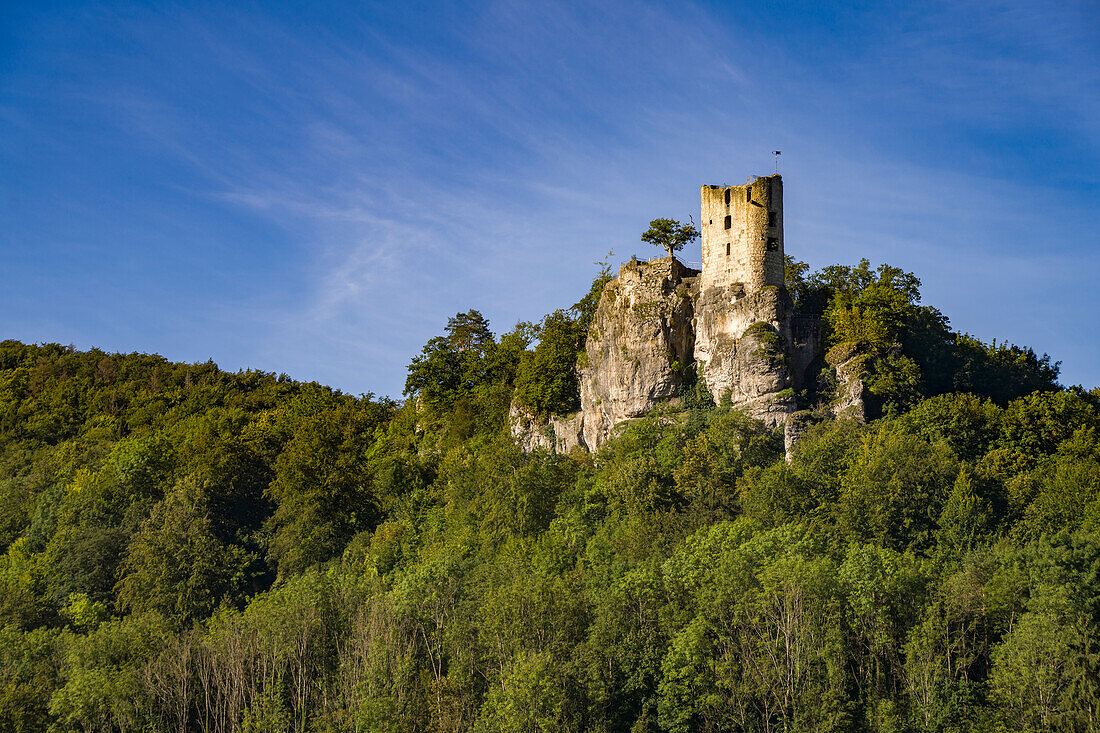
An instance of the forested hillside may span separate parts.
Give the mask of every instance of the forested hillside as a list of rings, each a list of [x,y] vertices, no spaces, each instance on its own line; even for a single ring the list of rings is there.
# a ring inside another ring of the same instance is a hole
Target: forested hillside
[[[1058,365],[1026,349],[954,333],[942,313],[920,302],[919,279],[889,266],[830,267],[815,273],[792,260],[787,283],[799,313],[821,316],[828,346],[864,356],[873,419],[866,423],[828,418],[828,365],[801,406],[819,416],[785,461],[782,432],[768,431],[698,385],[679,404],[635,421],[597,454],[522,453],[510,437],[506,415],[513,398],[538,413],[572,409],[576,403],[575,363],[608,271],[574,307],[496,336],[477,311],[457,314],[410,364],[406,401],[349,394],[260,372],[223,373],[213,364],[174,364],[155,356],[0,342],[0,731],[613,731],[836,730],[913,731],[1100,730],[1100,391],[1058,386]]]

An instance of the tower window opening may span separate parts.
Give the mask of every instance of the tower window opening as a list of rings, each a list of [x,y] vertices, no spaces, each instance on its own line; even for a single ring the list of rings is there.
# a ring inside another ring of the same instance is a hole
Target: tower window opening
[[[778,239],[775,237],[768,237],[766,243],[766,251],[771,252],[775,252],[779,250]]]
[[[726,242],[726,256],[729,257],[731,253],[731,243]]]
[[[752,192],[751,185],[747,186],[745,190],[746,194],[746,202],[751,202],[752,200]]]
[[[731,189],[727,188],[724,193],[725,205],[729,206],[731,202]]]
[[[724,221],[724,228],[728,230],[732,228],[732,219],[731,215],[726,215]]]
[[[777,226],[777,213],[774,211],[768,211],[768,226],[773,227]]]

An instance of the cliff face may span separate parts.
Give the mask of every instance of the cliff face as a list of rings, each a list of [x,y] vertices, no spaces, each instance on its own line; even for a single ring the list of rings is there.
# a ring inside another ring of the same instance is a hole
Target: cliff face
[[[608,438],[616,423],[643,415],[656,404],[677,398],[683,372],[694,360],[693,289],[697,274],[671,257],[646,262],[631,262],[622,266],[618,277],[605,287],[586,344],[585,356],[579,369],[584,441],[592,449]]]
[[[544,449],[554,452],[567,453],[576,447],[589,448],[583,436],[584,412],[580,411],[568,416],[552,416],[548,419],[542,419],[529,413],[513,402],[509,412],[509,420],[512,434],[523,450],[528,452],[538,449]]]
[[[767,287],[746,295],[739,286],[715,286],[700,294],[696,323],[696,341],[695,356],[699,370],[716,402],[728,395],[731,403],[772,427],[780,422],[795,409],[794,390],[789,366],[792,343],[789,324],[790,300],[786,293],[775,287]]]
[[[818,347],[815,338],[791,331],[790,298],[778,287],[765,288],[746,295],[740,285],[711,287],[700,293],[698,274],[671,257],[622,265],[618,277],[605,286],[578,370],[581,410],[577,415],[539,420],[512,407],[512,433],[528,450],[539,447],[566,452],[576,446],[595,451],[613,432],[616,426],[643,415],[658,404],[678,402],[683,375],[694,365],[717,402],[728,394],[732,404],[769,425],[778,425],[795,409],[794,390],[799,388],[807,365],[813,360]]]

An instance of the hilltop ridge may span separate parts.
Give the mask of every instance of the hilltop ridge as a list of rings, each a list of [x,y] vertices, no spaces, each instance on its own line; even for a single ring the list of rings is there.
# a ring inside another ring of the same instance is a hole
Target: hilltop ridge
[[[794,305],[786,287],[783,224],[783,185],[781,175],[752,178],[743,186],[702,186],[700,210],[702,270],[690,269],[672,255],[647,261],[632,260],[621,267],[618,276],[604,286],[577,371],[581,411],[568,417],[536,416],[513,404],[510,416],[514,436],[524,445],[567,451],[577,447],[596,451],[624,420],[640,417],[658,405],[679,400],[682,386],[701,381],[715,400],[724,401],[771,426],[780,425],[798,409],[797,393],[817,390],[813,382],[823,355],[817,315],[792,319]],[[863,406],[855,389],[842,407],[862,418]]]

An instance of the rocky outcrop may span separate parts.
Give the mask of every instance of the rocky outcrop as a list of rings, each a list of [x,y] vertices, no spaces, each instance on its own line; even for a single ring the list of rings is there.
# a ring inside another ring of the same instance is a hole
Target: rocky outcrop
[[[794,388],[789,366],[791,340],[789,327],[790,299],[785,292],[775,287],[767,287],[746,295],[738,287],[718,286],[706,290],[699,297],[695,326],[695,356],[699,370],[717,402],[729,398],[733,404],[771,426],[779,424],[795,409]]]
[[[678,400],[682,378],[694,361],[694,304],[698,271],[688,268],[674,258],[660,258],[648,261],[632,260],[621,267],[618,276],[604,288],[578,367],[581,409],[575,416],[539,419],[512,405],[510,416],[513,436],[527,449],[541,448],[566,452],[576,446],[595,451],[623,421],[644,415],[656,404]]]
[[[865,346],[855,343],[844,343],[833,347],[823,358],[819,356],[813,360],[827,367],[813,375],[818,383],[812,386],[819,401],[814,410],[803,410],[790,414],[784,422],[784,446],[787,463],[791,462],[796,452],[795,447],[797,442],[808,428],[828,417],[865,422],[867,417],[867,364],[870,356]],[[810,370],[806,370],[806,381],[810,381]]]
[[[588,450],[583,434],[584,414],[582,410],[568,416],[551,416],[547,418],[541,418],[526,411],[513,402],[509,412],[509,419],[512,435],[523,450],[529,452],[539,449],[562,453],[567,453],[578,447]]]
[[[785,458],[789,464],[794,458],[794,446],[803,433],[819,419],[809,409],[790,414],[784,422],[784,442]]]
[[[694,360],[693,303],[694,285],[698,272],[688,268],[674,258],[661,258],[645,262],[631,261],[620,268],[619,276],[605,287],[587,341],[579,372],[584,440],[588,446],[595,447],[605,441],[616,425],[625,420],[643,415],[655,404],[677,398],[684,371]]]
[[[625,422],[643,415],[659,404],[677,404],[684,376],[694,371],[702,377],[716,402],[728,396],[730,403],[770,426],[781,424],[796,408],[795,395],[820,349],[816,327],[792,327],[790,296],[781,288],[768,286],[747,294],[741,285],[713,286],[700,293],[699,274],[673,258],[663,258],[625,263],[603,292],[578,366],[581,412],[567,417],[536,418],[513,405],[510,415],[513,436],[528,450],[542,448],[566,453],[575,447],[596,450]]]
[[[865,350],[855,343],[844,343],[836,345],[826,354],[825,360],[835,371],[836,382],[834,399],[829,410],[834,416],[851,418],[861,422],[865,421],[867,412],[866,404],[867,392],[864,380],[866,376],[868,356]]]

